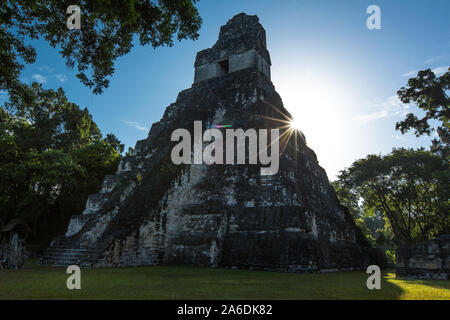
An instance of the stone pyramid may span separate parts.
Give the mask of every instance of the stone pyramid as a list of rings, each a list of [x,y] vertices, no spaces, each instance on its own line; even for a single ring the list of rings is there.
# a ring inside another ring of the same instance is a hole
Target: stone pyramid
[[[319,166],[315,153],[307,147],[304,136],[298,131],[281,127],[290,116],[270,79],[271,60],[266,45],[265,31],[257,17],[242,13],[229,20],[220,30],[219,38],[214,47],[198,52],[195,63],[195,77],[192,87],[179,93],[176,102],[167,107],[161,120],[153,124],[147,138],[137,142],[133,154],[123,158],[115,175],[105,177],[101,191],[89,197],[83,214],[72,217],[66,235],[54,240],[41,262],[51,264],[87,263],[95,267],[176,264],[291,271],[328,271],[360,269],[380,262],[378,253],[367,244],[345,207],[341,206],[323,168]],[[177,141],[171,141],[172,132],[180,127],[194,133],[194,121],[201,121],[204,129],[212,126],[218,128],[229,127],[247,129],[280,128],[279,165],[277,173],[272,175],[261,175],[261,164],[185,164],[175,165],[171,159],[171,152]]]

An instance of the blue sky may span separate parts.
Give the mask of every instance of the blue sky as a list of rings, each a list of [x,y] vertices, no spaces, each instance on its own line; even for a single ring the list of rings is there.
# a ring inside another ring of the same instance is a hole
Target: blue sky
[[[286,108],[294,115],[310,146],[317,153],[319,161],[332,181],[338,171],[370,153],[388,153],[394,147],[417,147],[429,145],[429,138],[415,138],[412,134],[402,135],[394,129],[396,122],[402,119],[406,112],[418,112],[415,107],[402,105],[396,97],[396,93],[416,71],[430,68],[442,73],[450,64],[450,0],[415,1],[411,0],[369,1],[356,0],[302,1],[289,0],[283,1],[249,0],[232,1],[202,0],[198,6],[203,23],[198,40],[177,42],[170,48],[134,47],[131,53],[116,62],[116,72],[110,80],[110,87],[101,95],[94,95],[76,79],[76,70],[68,69],[60,55],[43,41],[34,41],[38,55],[36,63],[26,67],[23,73],[23,80],[43,82],[45,89],[63,87],[70,100],[88,109],[104,134],[112,132],[127,146],[134,146],[137,140],[145,138],[152,123],[160,120],[166,107],[175,100],[178,92],[193,85],[195,52],[212,46],[217,39],[220,27],[237,13],[257,14],[267,33],[267,44],[272,60],[272,81],[283,99]],[[373,3],[381,8],[381,30],[368,30],[366,8]]]

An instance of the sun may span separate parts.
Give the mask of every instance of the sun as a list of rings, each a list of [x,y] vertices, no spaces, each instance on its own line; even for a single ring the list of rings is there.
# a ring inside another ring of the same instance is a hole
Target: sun
[[[300,121],[299,121],[294,118],[293,118],[289,121],[289,125],[291,129],[295,130],[299,130],[301,129],[301,125]]]

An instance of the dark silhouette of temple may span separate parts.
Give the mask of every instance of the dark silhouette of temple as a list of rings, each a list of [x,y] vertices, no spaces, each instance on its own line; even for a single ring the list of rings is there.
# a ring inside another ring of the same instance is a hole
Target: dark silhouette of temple
[[[123,266],[169,264],[181,264],[295,271],[331,271],[360,269],[381,262],[377,251],[370,247],[355,224],[345,207],[341,206],[323,168],[319,166],[315,153],[308,147],[302,133],[295,131],[282,135],[288,128],[280,129],[280,135],[291,138],[281,141],[278,174],[264,176],[260,174],[260,165],[174,165],[170,157],[172,148],[176,143],[171,141],[171,133],[178,128],[185,128],[192,132],[194,120],[206,123],[229,123],[245,130],[251,128],[279,128],[282,120],[290,116],[270,79],[271,60],[266,45],[265,31],[257,17],[240,13],[221,27],[219,38],[214,47],[199,52],[196,57],[194,82],[191,88],[180,92],[175,102],[168,106],[161,120],[153,124],[147,138],[137,142],[133,154],[123,158],[115,175],[107,176],[99,193],[89,197],[84,212],[80,215],[72,217],[65,236],[54,240],[41,262],[56,265],[77,264],[99,266]]]

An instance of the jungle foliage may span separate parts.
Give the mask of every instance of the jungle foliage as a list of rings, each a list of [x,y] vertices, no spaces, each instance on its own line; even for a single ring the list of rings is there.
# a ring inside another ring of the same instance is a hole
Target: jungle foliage
[[[415,103],[421,116],[410,113],[401,121],[396,124],[396,129],[404,133],[413,130],[416,136],[436,134],[428,151],[423,148],[415,150],[399,148],[386,155],[369,155],[365,158],[357,160],[348,168],[341,171],[337,181],[332,182],[341,202],[347,206],[368,239],[373,245],[384,248],[389,255],[396,246],[410,246],[450,232],[450,171],[449,167],[450,117],[450,101],[448,94],[450,87],[450,70],[438,78],[430,69],[418,72],[416,77],[409,79],[406,87],[402,87],[398,92],[399,99],[406,104]]]
[[[27,239],[43,239],[47,240],[63,229],[71,215],[80,214],[89,194],[98,192],[104,176],[115,172],[125,146],[111,133],[103,137],[99,129],[86,108],[82,109],[75,104],[68,101],[63,90],[44,90],[40,84],[34,83],[30,86],[24,86],[22,89],[27,91],[26,99],[16,99],[6,102],[0,109],[0,180],[0,224],[4,225],[13,219],[19,219],[31,232]]]

